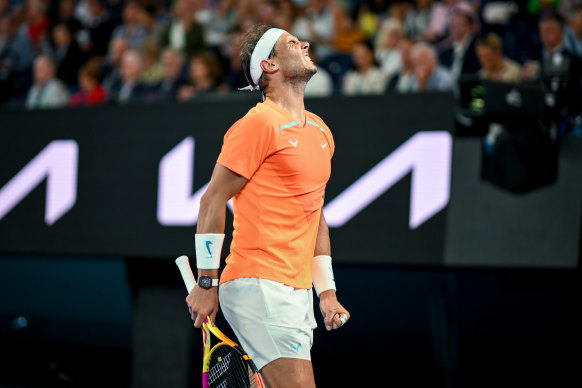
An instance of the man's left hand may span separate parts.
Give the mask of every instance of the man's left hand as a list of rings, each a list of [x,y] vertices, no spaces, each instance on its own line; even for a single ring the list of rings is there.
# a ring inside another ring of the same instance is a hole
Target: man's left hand
[[[346,318],[344,318],[345,322],[350,318],[349,312],[338,302],[335,290],[328,290],[320,293],[320,308],[321,312],[324,317],[326,330],[338,329],[340,327],[345,323],[342,322],[341,315],[345,315]]]

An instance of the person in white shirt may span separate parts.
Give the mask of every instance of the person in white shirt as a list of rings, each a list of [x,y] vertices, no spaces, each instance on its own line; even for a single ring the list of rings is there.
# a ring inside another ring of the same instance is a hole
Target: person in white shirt
[[[34,75],[34,83],[28,93],[25,106],[29,109],[48,108],[55,108],[67,106],[70,97],[68,91],[63,82],[56,78],[56,67],[54,62],[50,57],[42,55],[35,60],[33,69]]]
[[[376,65],[373,47],[369,42],[363,42],[355,45],[352,53],[355,70],[350,70],[345,76],[342,90],[343,94],[350,95],[376,95],[385,93],[388,76]]]

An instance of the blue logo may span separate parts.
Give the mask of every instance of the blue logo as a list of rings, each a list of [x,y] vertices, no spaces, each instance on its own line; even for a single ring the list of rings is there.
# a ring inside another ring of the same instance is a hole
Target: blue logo
[[[210,241],[206,241],[206,247],[210,256],[212,257],[212,253],[210,249],[210,245],[213,243]]]
[[[298,343],[297,346],[290,345],[290,347],[294,350],[296,351],[294,352],[298,352],[300,347],[301,347],[301,343]]]

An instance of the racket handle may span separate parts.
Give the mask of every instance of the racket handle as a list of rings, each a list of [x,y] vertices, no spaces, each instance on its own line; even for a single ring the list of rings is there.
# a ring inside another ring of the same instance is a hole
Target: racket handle
[[[179,257],[175,261],[179,269],[186,287],[189,294],[196,285],[196,281],[190,266],[188,257],[184,255]]]

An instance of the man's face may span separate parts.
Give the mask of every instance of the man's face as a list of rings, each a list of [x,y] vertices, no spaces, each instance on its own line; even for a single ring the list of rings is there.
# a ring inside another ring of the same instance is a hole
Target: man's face
[[[170,79],[176,79],[179,75],[181,71],[182,65],[181,59],[174,53],[170,52],[165,52],[162,56],[162,65],[163,69],[164,77]]]
[[[285,77],[289,79],[308,79],[317,72],[317,68],[309,56],[309,43],[305,42],[301,42],[298,38],[288,33],[283,33],[276,42],[275,49],[276,54],[273,60],[279,67]]]
[[[354,48],[352,54],[353,59],[355,66],[359,69],[364,70],[370,68],[374,63],[374,55],[368,47],[362,44],[357,44]]]
[[[427,79],[432,73],[436,65],[436,60],[426,51],[420,51],[415,53],[412,57],[413,67],[415,75],[419,79]]]
[[[486,46],[477,46],[477,54],[479,61],[481,65],[484,69],[489,70],[496,66],[499,61],[501,56],[499,52],[497,52],[491,48]]]
[[[142,68],[141,62],[137,56],[130,53],[126,53],[123,57],[121,67],[121,73],[122,77],[125,82],[136,82],[139,78],[141,74]]]
[[[453,15],[451,26],[451,32],[452,36],[455,41],[460,41],[464,39],[468,35],[471,33],[471,25],[467,17],[462,14],[457,13]]]
[[[551,51],[562,43],[562,38],[563,30],[559,24],[559,23],[554,20],[546,20],[539,23],[540,37],[543,45],[546,50]]]
[[[44,57],[40,57],[35,61],[34,66],[34,75],[35,83],[40,85],[44,85],[54,77],[55,71],[54,67],[50,61]]]

